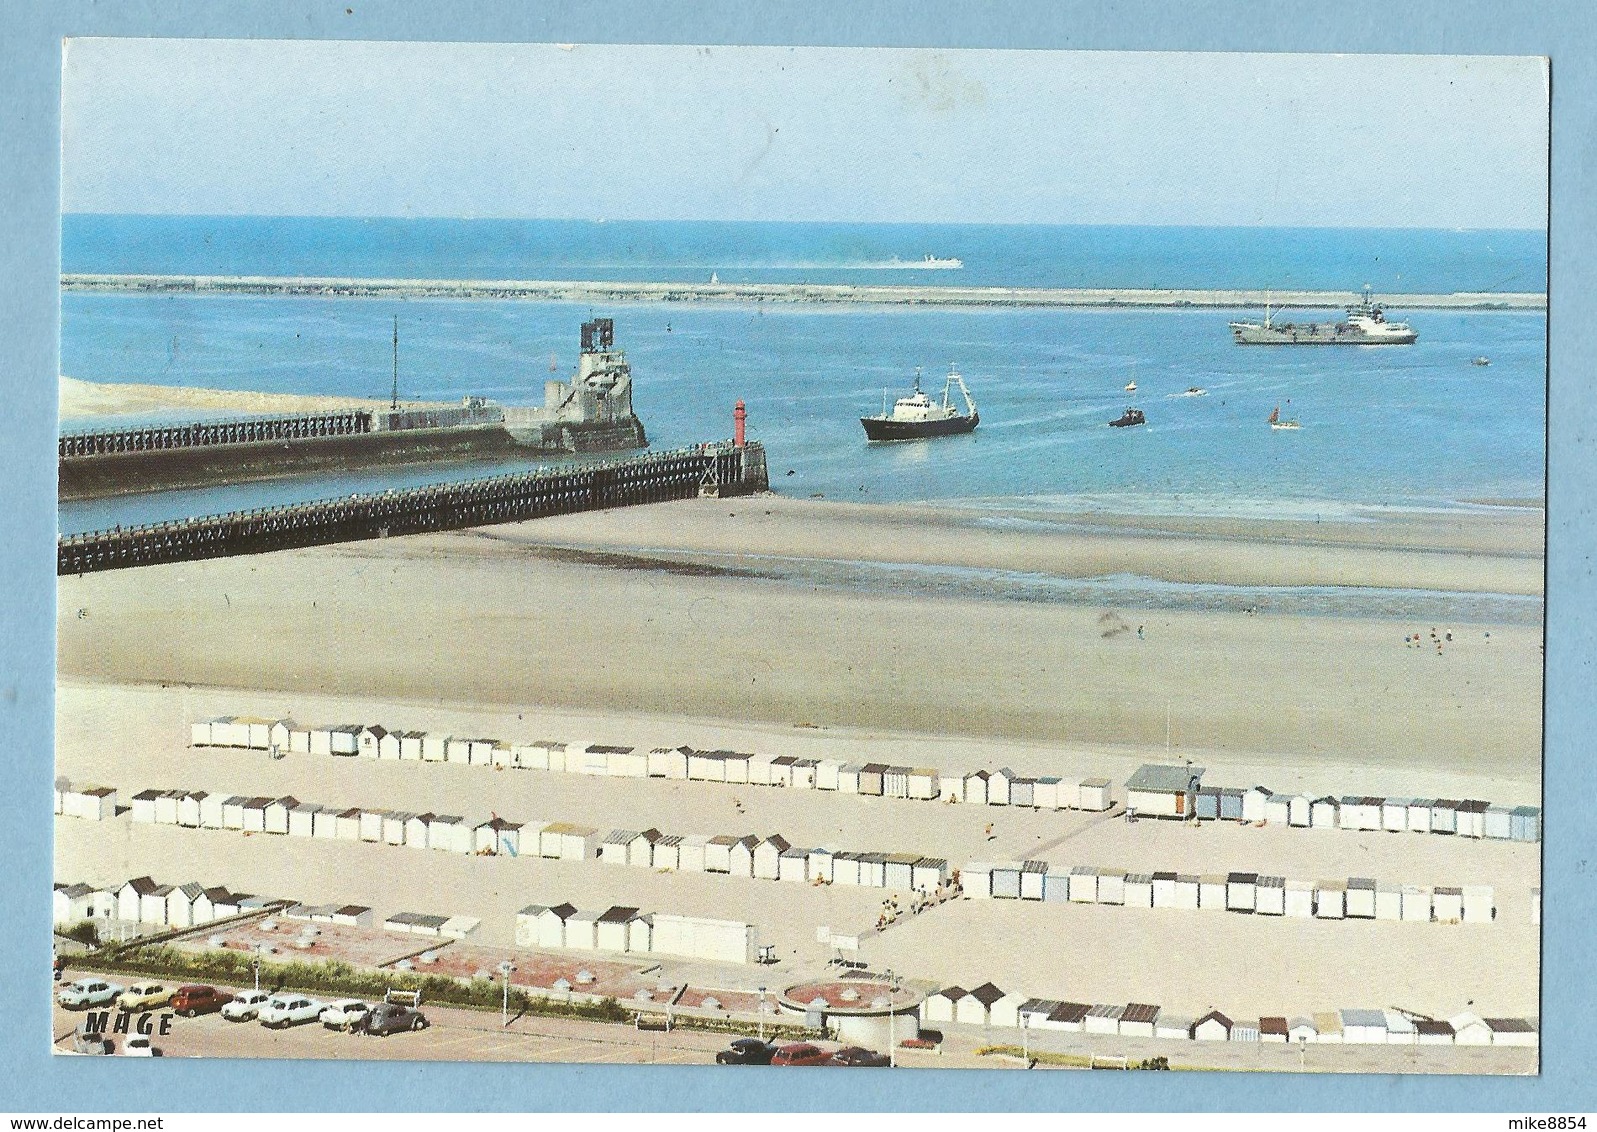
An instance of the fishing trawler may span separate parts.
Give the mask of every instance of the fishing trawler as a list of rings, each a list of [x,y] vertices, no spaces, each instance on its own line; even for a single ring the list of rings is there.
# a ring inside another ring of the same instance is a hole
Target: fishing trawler
[[[883,412],[878,416],[859,418],[869,441],[890,441],[923,439],[971,432],[979,422],[979,415],[973,399],[961,375],[951,367],[940,402],[934,401],[921,389],[919,368],[917,368],[912,395],[897,399],[889,413],[886,402],[887,394],[883,391]],[[967,412],[962,415],[953,404],[952,393],[956,384],[964,400]]]
[[[1346,320],[1300,324],[1291,322],[1279,323],[1273,319],[1267,300],[1263,322],[1233,322],[1229,324],[1235,344],[1284,345],[1394,345],[1413,344],[1418,334],[1406,323],[1388,322],[1381,307],[1373,301],[1370,286],[1365,285],[1360,302],[1346,309]]]

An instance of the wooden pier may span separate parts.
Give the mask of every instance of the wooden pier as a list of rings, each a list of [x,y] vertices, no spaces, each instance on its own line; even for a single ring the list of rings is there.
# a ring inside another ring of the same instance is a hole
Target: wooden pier
[[[554,515],[709,495],[737,495],[768,489],[764,449],[757,443],[719,442],[607,462],[366,494],[286,506],[245,510],[198,518],[74,535],[58,540],[58,576],[122,568],[521,521]]]

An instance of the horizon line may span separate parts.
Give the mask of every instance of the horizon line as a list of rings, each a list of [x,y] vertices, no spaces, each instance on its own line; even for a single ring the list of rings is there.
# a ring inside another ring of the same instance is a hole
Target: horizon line
[[[674,217],[668,218],[550,216],[467,216],[321,213],[219,212],[63,211],[59,214],[63,220],[69,217],[102,217],[158,219],[223,220],[271,219],[284,220],[435,221],[517,223],[647,224],[808,225],[994,227],[1223,229],[1228,230],[1409,231],[1469,233],[1485,232],[1546,233],[1549,225],[1531,226],[1495,225],[1452,225],[1377,223],[1358,225],[1326,223],[1186,223],[1109,221],[953,220],[883,220]]]

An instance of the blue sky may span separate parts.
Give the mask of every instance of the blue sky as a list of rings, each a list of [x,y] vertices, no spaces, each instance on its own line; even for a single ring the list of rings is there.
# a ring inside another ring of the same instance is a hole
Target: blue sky
[[[1546,208],[1547,78],[1540,58],[686,47],[83,39],[69,41],[63,80],[63,209],[68,212],[1126,224],[1543,228]]]

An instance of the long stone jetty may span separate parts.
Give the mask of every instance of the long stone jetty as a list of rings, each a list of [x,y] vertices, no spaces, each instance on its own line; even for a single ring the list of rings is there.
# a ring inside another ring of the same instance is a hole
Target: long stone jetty
[[[1303,291],[981,287],[818,284],[396,279],[315,277],[62,274],[62,290],[131,293],[225,295],[232,294],[380,298],[500,299],[583,302],[677,302],[819,304],[875,304],[953,307],[1214,308],[1342,308],[1358,298],[1352,291]],[[1384,296],[1385,304],[1395,309],[1546,310],[1545,293],[1510,292],[1504,293],[1462,292],[1447,294],[1399,294]]]

